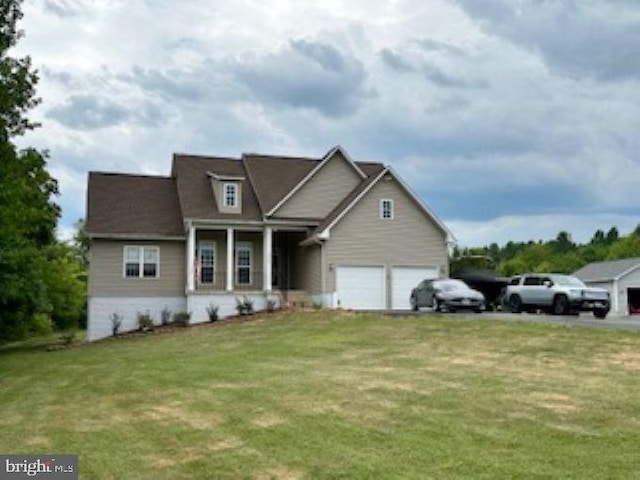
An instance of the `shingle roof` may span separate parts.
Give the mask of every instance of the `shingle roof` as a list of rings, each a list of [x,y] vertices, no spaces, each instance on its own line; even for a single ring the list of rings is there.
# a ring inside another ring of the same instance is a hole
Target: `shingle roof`
[[[263,213],[267,213],[315,168],[319,161],[307,158],[279,157],[251,154],[244,154],[243,160],[251,181],[255,190],[258,201]]]
[[[619,279],[631,270],[637,267],[640,267],[640,257],[591,263],[580,269],[574,273],[575,276],[584,281],[594,281],[598,280],[602,281]]]
[[[87,220],[86,229],[90,235],[138,235],[183,236],[184,232],[174,178],[90,172],[88,182]]]
[[[172,173],[176,181],[180,207],[184,218],[208,220],[261,220],[262,216],[257,200],[242,162],[236,159],[175,154],[173,161]],[[238,214],[221,213],[218,208],[210,181],[209,172],[221,175],[232,175],[246,177],[242,182],[242,212]]]
[[[307,177],[324,159],[245,154],[239,159],[181,154],[174,154],[171,177],[159,177],[104,173],[91,173],[89,177],[88,197],[87,229],[90,234],[184,235],[183,221],[187,219],[206,220],[259,221]],[[352,162],[366,177],[323,219],[308,219],[308,225],[318,226],[317,233],[328,226],[366,190],[385,169],[384,164],[373,162]],[[211,174],[242,178],[242,213],[221,213],[218,208],[211,183]]]

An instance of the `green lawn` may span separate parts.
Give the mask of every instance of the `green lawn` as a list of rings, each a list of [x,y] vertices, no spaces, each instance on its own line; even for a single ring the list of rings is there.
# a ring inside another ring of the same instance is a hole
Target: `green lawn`
[[[640,478],[640,335],[630,332],[486,321],[440,316],[396,318],[322,312],[265,315],[248,322],[190,328],[173,333],[115,340],[49,353],[37,342],[0,347],[0,453],[78,453],[82,478],[133,479],[230,478],[271,479],[324,478],[580,478]]]

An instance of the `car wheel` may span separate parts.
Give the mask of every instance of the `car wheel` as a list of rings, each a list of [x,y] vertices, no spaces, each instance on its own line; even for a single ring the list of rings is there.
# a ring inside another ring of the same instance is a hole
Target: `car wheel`
[[[553,299],[552,310],[553,315],[563,315],[567,313],[569,309],[568,298],[564,295],[558,295]]]
[[[412,311],[418,311],[419,309],[419,307],[415,295],[411,295],[410,299],[410,303]]]
[[[522,301],[519,295],[515,294],[509,298],[509,307],[511,312],[514,313],[521,313],[522,309]]]
[[[594,316],[599,319],[605,319],[608,313],[608,310],[601,309],[598,309],[594,310]]]
[[[442,308],[440,300],[435,296],[433,296],[432,299],[432,308],[434,312],[441,312]]]

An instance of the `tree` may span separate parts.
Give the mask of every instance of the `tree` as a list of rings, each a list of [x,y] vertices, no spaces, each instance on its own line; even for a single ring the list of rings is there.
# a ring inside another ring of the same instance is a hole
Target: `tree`
[[[607,245],[611,245],[616,242],[619,238],[619,233],[617,228],[616,227],[612,227],[607,233],[606,237],[605,242]]]
[[[81,218],[77,220],[74,226],[76,230],[72,239],[73,248],[76,256],[82,265],[84,269],[87,269],[89,261],[88,259],[89,245],[89,237],[86,230],[85,220]]]
[[[7,142],[10,137],[23,134],[26,130],[34,128],[38,125],[31,122],[25,117],[26,112],[37,105],[41,100],[35,96],[35,89],[38,79],[37,71],[32,70],[30,57],[12,58],[9,54],[9,50],[16,45],[19,39],[23,36],[23,32],[17,29],[17,23],[22,17],[21,6],[22,0],[0,0],[0,138],[0,142]]]
[[[26,117],[27,111],[41,101],[35,96],[35,87],[38,79],[37,72],[31,68],[30,57],[14,58],[10,56],[10,50],[23,34],[17,28],[17,22],[22,16],[20,8],[22,0],[0,0],[0,105],[0,339],[14,339],[45,330],[50,323],[49,317],[52,313],[51,290],[52,282],[47,281],[56,265],[51,260],[49,250],[55,243],[55,227],[60,214],[59,208],[53,201],[53,197],[58,193],[57,182],[46,170],[46,153],[30,148],[18,152],[11,139],[37,126]]]

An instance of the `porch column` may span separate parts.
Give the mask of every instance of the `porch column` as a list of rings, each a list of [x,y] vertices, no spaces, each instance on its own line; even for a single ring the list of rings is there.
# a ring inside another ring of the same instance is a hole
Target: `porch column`
[[[191,292],[195,290],[195,261],[196,239],[196,233],[195,228],[191,223],[188,228],[187,249],[186,261],[187,263],[187,291]]]
[[[227,247],[226,270],[226,290],[230,292],[233,290],[234,264],[234,228],[227,228]]]
[[[266,226],[263,233],[263,288],[265,292],[272,292],[272,227]]]

